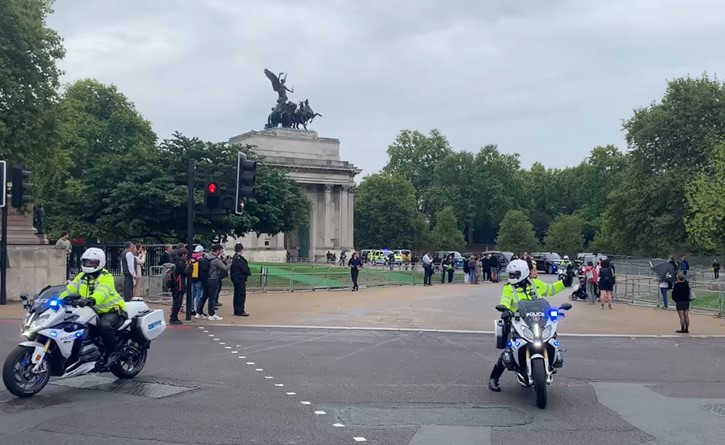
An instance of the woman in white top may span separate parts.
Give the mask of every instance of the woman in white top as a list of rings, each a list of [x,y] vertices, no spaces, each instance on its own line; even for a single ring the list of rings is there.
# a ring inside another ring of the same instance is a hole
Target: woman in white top
[[[134,297],[142,297],[143,289],[141,282],[143,267],[146,261],[146,248],[138,245],[138,254],[135,258],[136,260],[136,281],[134,287]]]

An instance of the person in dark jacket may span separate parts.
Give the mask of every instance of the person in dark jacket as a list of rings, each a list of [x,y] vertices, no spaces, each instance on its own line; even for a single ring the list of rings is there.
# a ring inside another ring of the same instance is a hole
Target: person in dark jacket
[[[188,251],[182,248],[178,250],[178,254],[175,259],[174,264],[173,280],[170,286],[170,288],[172,295],[172,305],[169,324],[172,325],[179,325],[183,324],[178,317],[179,312],[181,308],[185,291],[185,286],[187,273],[186,270]]]
[[[223,245],[216,244],[211,247],[211,252],[204,254],[202,261],[206,261],[210,262],[208,276],[204,282],[204,292],[201,298],[197,313],[202,313],[204,305],[208,300],[208,320],[215,321],[221,321],[223,318],[215,314],[216,307],[216,303],[220,280],[228,271],[228,266],[223,262],[221,258],[223,254]]]
[[[246,296],[246,283],[251,273],[247,260],[243,255],[243,244],[237,243],[234,248],[235,252],[230,267],[230,275],[234,290],[233,304],[234,316],[250,316],[245,310]]]
[[[364,266],[358,252],[353,252],[349,261],[348,262],[348,266],[350,267],[352,283],[352,291],[359,291],[358,281],[359,271]]]
[[[164,250],[160,257],[159,264],[157,265],[162,266],[171,262],[171,255],[172,247],[171,245],[167,245]]]
[[[689,333],[689,317],[690,295],[691,290],[689,284],[685,279],[685,275],[682,273],[677,274],[677,281],[674,283],[672,293],[672,298],[675,302],[681,326],[680,330],[677,330],[676,333]]]

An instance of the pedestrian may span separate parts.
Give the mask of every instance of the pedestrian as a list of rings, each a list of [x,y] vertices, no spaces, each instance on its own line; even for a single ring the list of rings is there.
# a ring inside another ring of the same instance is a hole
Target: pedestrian
[[[453,254],[449,255],[449,260],[446,271],[448,279],[448,283],[453,283],[455,268],[454,259],[454,258]]]
[[[719,274],[721,266],[717,259],[714,259],[712,265],[714,273],[714,277],[715,279],[719,279]]]
[[[682,256],[680,263],[680,271],[681,271],[683,275],[687,276],[687,275],[689,268],[689,264],[685,256]]]
[[[597,279],[596,274],[596,269],[592,261],[589,261],[585,269],[586,285],[586,292],[589,299],[590,304],[596,304],[596,291],[595,284]]]
[[[660,277],[659,288],[661,296],[663,309],[668,309],[668,302],[667,295],[668,291],[672,286],[669,276],[669,272]],[[658,303],[658,307],[660,306]]]
[[[444,257],[441,262],[441,284],[445,283],[449,267],[452,266],[452,262],[453,260],[451,255],[447,255],[449,256]]]
[[[433,261],[430,255],[430,252],[426,252],[422,260],[424,272],[424,286],[432,286],[431,280],[433,273]]]
[[[169,324],[172,325],[181,325],[182,323],[178,317],[179,312],[181,308],[185,291],[186,273],[186,266],[188,255],[188,251],[185,249],[179,249],[176,257],[174,261],[174,266],[173,279],[169,286],[172,296],[172,305]]]
[[[609,309],[612,309],[612,295],[615,278],[614,272],[610,266],[609,260],[603,259],[601,262],[601,266],[599,270],[599,279],[598,283],[599,285],[601,308],[604,309],[605,302],[608,303]]]
[[[142,282],[142,278],[144,271],[147,253],[146,248],[139,244],[136,247],[137,256],[135,256],[136,272],[134,284],[134,296],[139,299],[143,296],[144,290]]]
[[[159,264],[157,265],[162,266],[166,265],[164,264],[172,263],[172,259],[171,254],[172,250],[173,250],[171,245],[166,245],[163,252],[160,257]]]
[[[197,319],[206,318],[206,314],[199,312],[196,310],[199,306],[204,292],[203,284],[199,277],[199,261],[203,258],[204,252],[204,247],[198,244],[195,248],[187,267],[187,276],[192,280],[192,294],[194,306],[193,314]]]
[[[125,247],[123,255],[124,263],[123,271],[124,279],[124,286],[123,297],[125,302],[131,301],[133,297],[133,292],[136,279],[136,269],[135,244],[129,241],[125,243]]]
[[[677,275],[677,281],[674,283],[672,291],[672,298],[675,302],[680,324],[680,330],[677,330],[676,333],[689,333],[689,310],[691,294],[691,289],[688,282],[685,279],[685,274],[682,272]]]
[[[233,302],[234,316],[241,316],[246,317],[250,315],[245,311],[246,295],[246,285],[248,278],[252,275],[247,261],[243,254],[243,244],[237,243],[234,248],[235,251],[230,268],[230,275],[234,291]]]
[[[362,260],[361,260],[358,252],[354,251],[351,256],[348,262],[348,265],[350,268],[352,284],[352,291],[359,291],[358,280],[360,270],[363,266]]]
[[[208,319],[212,321],[219,321],[224,319],[215,314],[216,306],[216,299],[218,292],[219,282],[222,271],[227,272],[229,267],[223,262],[221,258],[223,254],[223,245],[216,244],[211,247],[211,252],[205,254],[203,258],[199,261],[199,278],[202,282],[204,287],[204,292],[197,310],[197,314],[203,313],[203,307],[208,300]]]

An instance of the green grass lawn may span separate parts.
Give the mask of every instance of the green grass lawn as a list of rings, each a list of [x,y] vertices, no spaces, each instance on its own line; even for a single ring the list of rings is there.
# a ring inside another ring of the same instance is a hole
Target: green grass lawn
[[[248,283],[250,288],[264,288],[270,290],[310,290],[322,288],[345,288],[351,285],[350,271],[348,267],[329,266],[324,265],[277,263],[249,263],[253,274]],[[413,271],[396,270],[392,271],[384,268],[363,268],[360,272],[358,281],[361,286],[376,286],[393,285],[422,284],[423,270]],[[265,284],[260,273],[263,267],[268,270]]]
[[[720,306],[720,297],[719,292],[715,291],[699,290],[694,291],[696,295],[696,299],[690,303],[692,308],[699,308],[704,309],[719,310]]]

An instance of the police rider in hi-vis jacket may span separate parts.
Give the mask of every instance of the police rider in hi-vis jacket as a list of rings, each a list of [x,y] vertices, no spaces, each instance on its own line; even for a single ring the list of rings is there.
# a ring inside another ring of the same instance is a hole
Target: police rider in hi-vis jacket
[[[508,340],[511,326],[510,319],[518,310],[517,301],[522,300],[531,300],[532,294],[541,297],[550,297],[562,291],[565,287],[562,281],[549,284],[535,278],[529,278],[530,274],[529,266],[526,261],[518,259],[510,262],[505,270],[508,275],[508,282],[503,288],[500,304],[507,307],[509,311],[504,311],[501,316],[504,321],[504,327],[503,336]],[[505,369],[504,362],[509,363],[513,362],[511,349],[507,346],[501,354],[490,375],[489,387],[490,391],[501,392],[499,380]],[[563,364],[563,359],[559,353],[552,366],[559,369]]]
[[[115,361],[114,353],[117,347],[116,330],[122,325],[126,318],[126,307],[123,299],[116,290],[114,278],[105,268],[106,258],[104,251],[98,248],[88,248],[81,257],[82,264],[81,271],[59,296],[60,300],[71,295],[78,295],[88,300],[88,305],[92,307],[99,316],[99,333],[102,339],[106,352],[106,365]]]

